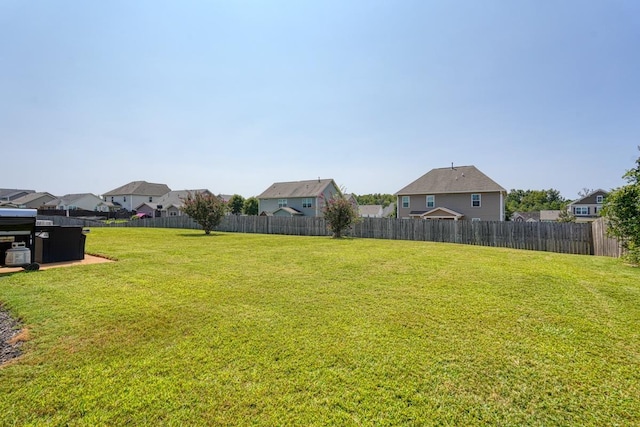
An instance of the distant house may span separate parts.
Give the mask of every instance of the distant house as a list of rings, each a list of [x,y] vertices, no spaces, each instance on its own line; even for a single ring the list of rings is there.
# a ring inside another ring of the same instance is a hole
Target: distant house
[[[182,210],[185,200],[189,194],[194,195],[197,193],[202,193],[212,195],[210,191],[206,189],[198,189],[196,190],[183,190],[171,191],[157,199],[157,202],[146,202],[136,207],[135,209],[138,214],[143,213],[148,215],[151,217],[168,217],[185,215]]]
[[[340,192],[333,179],[319,179],[315,180],[274,183],[258,196],[260,215],[275,216],[322,216],[322,210],[324,202]]]
[[[379,218],[383,217],[383,205],[360,205],[358,211],[360,217]]]
[[[454,166],[445,168],[433,169],[397,192],[398,218],[431,219],[469,220],[505,221],[505,204],[506,190],[474,166]]]
[[[22,197],[30,193],[34,193],[36,190],[13,189],[4,189],[0,188],[0,202],[4,201],[7,202],[11,202],[18,198]]]
[[[359,217],[383,218],[395,217],[395,203],[392,203],[385,207],[382,205],[360,205],[358,208]]]
[[[605,198],[609,193],[601,189],[598,189],[583,197],[568,204],[567,209],[568,212],[575,216],[577,222],[589,222],[593,221],[599,217]]]
[[[518,222],[540,222],[541,215],[540,211],[536,211],[532,212],[514,212],[511,217],[511,221]]]
[[[356,212],[358,212],[359,205],[356,195],[352,193],[346,193],[343,195],[346,200],[350,202]]]
[[[17,205],[18,207],[23,208],[38,209],[47,203],[55,199],[55,196],[47,192],[33,192],[20,197],[13,200],[13,203]]]
[[[112,205],[110,203],[106,202],[99,197],[91,193],[83,193],[79,194],[69,194],[52,200],[42,205],[42,209],[61,210],[67,210],[67,211],[80,209],[84,210],[102,212],[108,212],[112,209]]]
[[[395,218],[396,216],[395,207],[396,209],[396,204],[394,203],[390,203],[387,207],[383,208],[383,212],[382,214],[384,218]]]
[[[540,221],[543,222],[551,222],[558,221],[560,217],[561,210],[541,210],[540,213]]]
[[[103,194],[104,200],[129,211],[134,211],[135,208],[145,203],[157,203],[158,199],[172,190],[165,184],[149,183],[145,181],[134,181]]]

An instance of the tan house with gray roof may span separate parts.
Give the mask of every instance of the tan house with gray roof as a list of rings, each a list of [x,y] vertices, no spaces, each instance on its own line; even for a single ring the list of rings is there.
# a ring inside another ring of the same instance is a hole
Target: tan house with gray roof
[[[55,196],[47,192],[33,192],[13,200],[13,203],[21,208],[25,208],[38,209],[43,207],[47,203],[55,199]]]
[[[165,184],[150,183],[145,181],[134,181],[103,194],[104,200],[129,211],[133,211],[137,207],[145,203],[156,203],[158,199],[172,190]]]
[[[488,221],[505,221],[505,206],[506,190],[474,166],[452,166],[452,167],[433,169],[397,192],[398,218],[463,220]]]
[[[335,194],[339,194],[340,190],[332,179],[318,179],[312,180],[274,183],[258,196],[260,215],[275,216],[322,216],[322,211],[324,200],[328,200]]]

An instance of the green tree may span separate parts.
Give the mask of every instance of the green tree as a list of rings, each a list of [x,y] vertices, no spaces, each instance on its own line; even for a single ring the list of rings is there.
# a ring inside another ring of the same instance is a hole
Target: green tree
[[[513,189],[507,194],[506,201],[505,211],[508,219],[514,212],[530,212],[544,210],[560,210],[566,207],[568,201],[562,197],[559,191],[554,189],[542,190],[529,190]]]
[[[228,205],[229,209],[232,214],[237,215],[241,214],[244,206],[245,200],[241,195],[235,194],[229,199]]]
[[[331,231],[334,238],[340,238],[346,230],[350,228],[358,219],[358,213],[355,207],[344,197],[342,193],[338,193],[329,199],[324,201],[324,205],[322,211],[327,222],[327,226],[330,232]]]
[[[562,209],[559,214],[558,217],[558,222],[574,222],[576,221],[576,217],[566,209]]]
[[[255,197],[250,197],[245,200],[243,208],[243,213],[246,215],[258,215],[259,206],[259,202],[257,198]]]
[[[605,217],[607,222],[609,235],[620,240],[622,247],[627,250],[626,258],[633,264],[640,264],[640,156],[636,161],[636,167],[627,171],[622,177],[629,183],[610,192],[605,199],[601,214]]]
[[[225,214],[227,208],[225,202],[218,196],[207,193],[196,193],[194,194],[188,193],[187,197],[183,199],[184,205],[182,210],[202,227],[208,236],[214,227],[220,224]]]
[[[389,206],[391,203],[395,203],[396,197],[390,194],[373,193],[375,194],[355,195],[357,201],[359,205],[381,205],[385,207]]]

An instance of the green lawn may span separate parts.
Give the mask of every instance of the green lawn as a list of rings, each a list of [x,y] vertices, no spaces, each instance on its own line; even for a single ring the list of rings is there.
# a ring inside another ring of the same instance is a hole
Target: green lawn
[[[0,426],[9,425],[366,425],[628,426],[640,424],[640,269],[629,268],[616,259],[423,242],[230,234],[171,229],[97,228],[87,238],[87,252],[107,255],[119,262],[0,276],[0,301],[27,326],[31,339],[23,346],[24,357],[0,370]]]

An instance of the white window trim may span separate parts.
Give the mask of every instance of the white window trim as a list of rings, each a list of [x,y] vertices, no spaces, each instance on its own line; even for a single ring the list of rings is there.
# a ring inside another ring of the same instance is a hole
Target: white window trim
[[[402,208],[408,209],[409,207],[410,209],[410,196],[401,196],[401,200]],[[405,204],[405,197],[406,199],[406,207]]]
[[[482,204],[481,199],[481,194],[477,193],[473,193],[475,194],[471,194],[471,207],[478,208],[480,208]],[[478,196],[478,201],[477,199],[478,204],[476,207],[474,204],[474,196]]]
[[[435,195],[427,195],[426,198],[426,208],[435,208]],[[429,202],[429,198],[432,198],[432,204],[430,207]]]
[[[577,215],[589,215],[589,208],[585,206],[575,206],[574,209],[574,214]]]
[[[602,204],[603,202],[604,196],[600,195],[596,196],[596,203],[598,204]]]
[[[285,197],[284,199],[278,199],[278,208],[288,207],[288,201]]]
[[[303,198],[302,203],[302,207],[305,208],[312,208],[313,206],[313,198]]]

